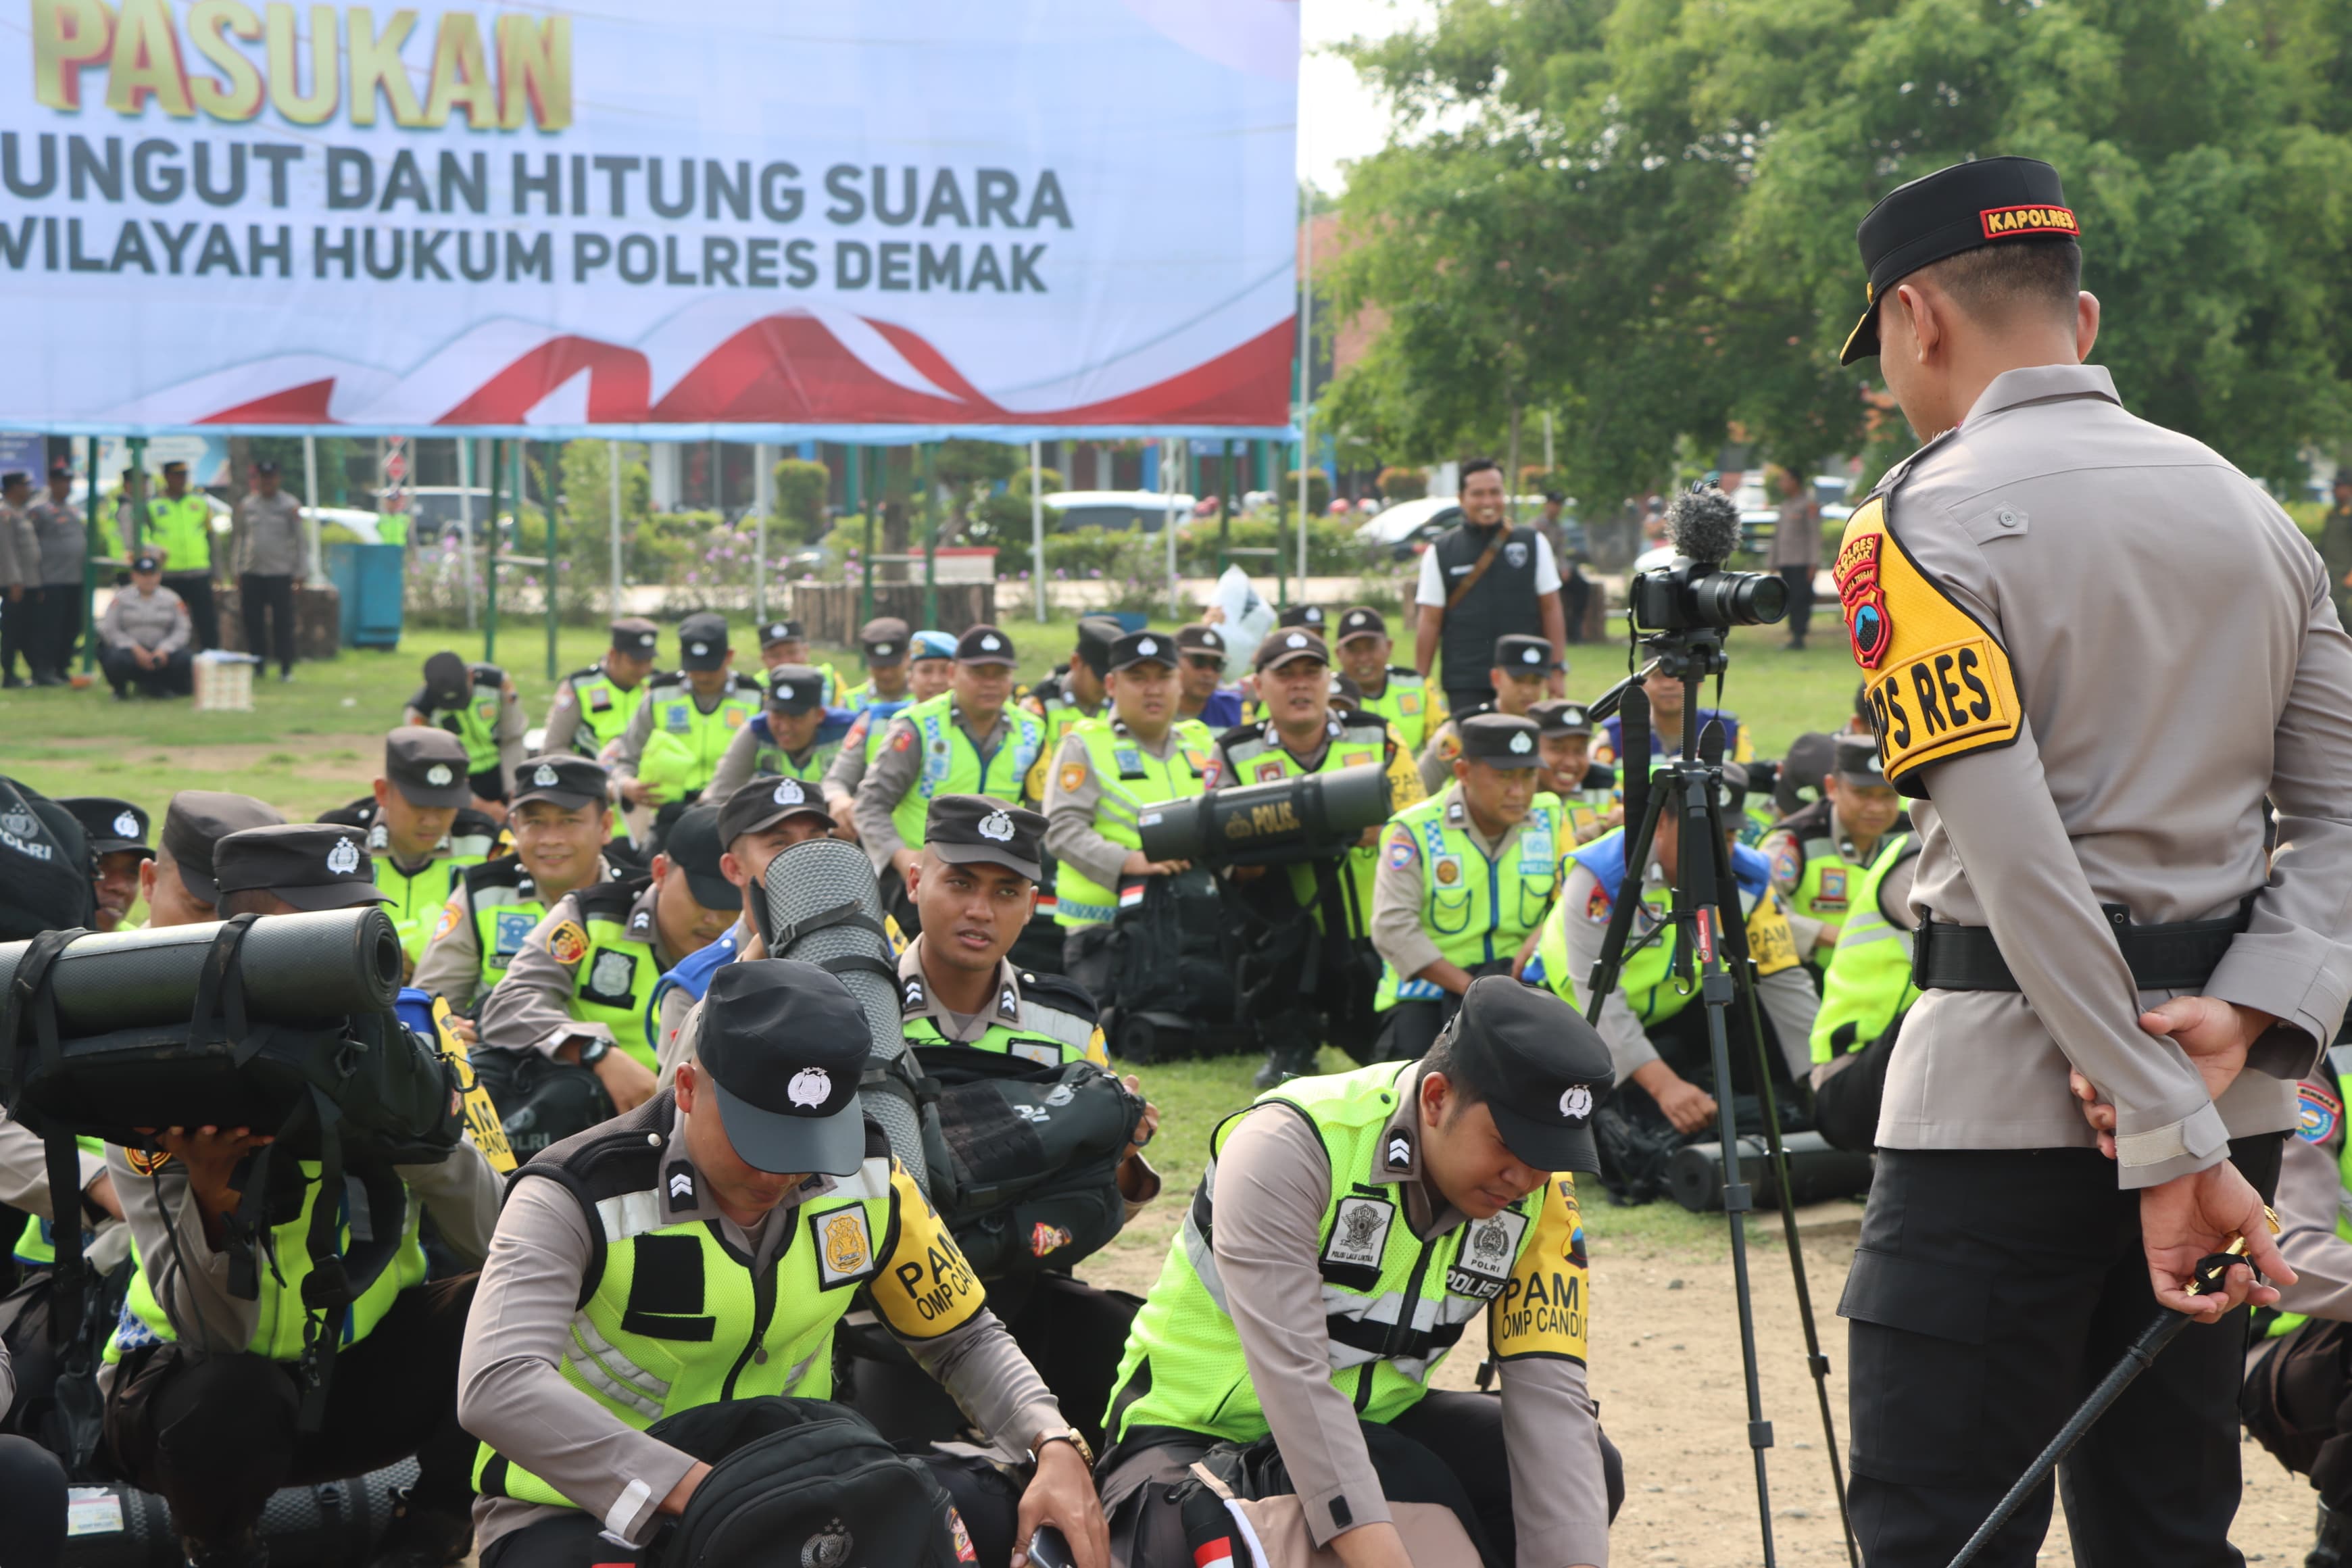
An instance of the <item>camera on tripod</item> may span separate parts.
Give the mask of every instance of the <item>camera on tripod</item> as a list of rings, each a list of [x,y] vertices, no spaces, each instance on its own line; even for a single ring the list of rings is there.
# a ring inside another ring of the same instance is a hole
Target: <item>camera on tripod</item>
[[[1628,605],[1635,628],[1645,633],[1667,633],[1779,622],[1787,612],[1788,586],[1776,574],[1723,570],[1722,563],[1739,542],[1739,515],[1733,502],[1712,486],[1696,488],[1675,500],[1669,514],[1670,537],[1679,557],[1667,568],[1636,574],[1628,586]]]

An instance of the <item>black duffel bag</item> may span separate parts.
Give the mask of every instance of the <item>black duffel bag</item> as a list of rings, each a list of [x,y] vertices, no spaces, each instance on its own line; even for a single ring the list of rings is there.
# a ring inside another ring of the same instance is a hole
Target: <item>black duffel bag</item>
[[[1118,1165],[1144,1113],[1144,1102],[1112,1074],[1087,1060],[1046,1068],[1011,1056],[959,1047],[929,1046],[915,1051],[923,1070],[924,1136],[933,1198],[968,1259],[983,1281],[1049,1270],[1064,1272],[1117,1236],[1124,1222],[1124,1205],[1116,1181]]]
[[[523,1163],[551,1144],[612,1119],[618,1111],[593,1068],[557,1060],[536,1050],[517,1051],[478,1046],[467,1056],[478,1082],[490,1098],[517,1163]]]
[[[646,1435],[713,1466],[674,1524],[666,1526],[652,1544],[648,1559],[658,1568],[749,1568],[797,1563],[812,1568],[844,1568],[853,1563],[909,1568],[957,1568],[961,1525],[944,1488],[925,1466],[897,1452],[862,1415],[831,1401],[763,1396],[695,1407],[654,1423]]]

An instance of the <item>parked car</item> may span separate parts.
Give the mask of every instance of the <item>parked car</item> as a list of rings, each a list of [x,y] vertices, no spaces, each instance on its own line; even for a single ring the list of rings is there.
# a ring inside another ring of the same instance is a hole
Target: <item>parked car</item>
[[[1375,514],[1357,530],[1354,539],[1367,550],[1385,550],[1396,560],[1407,560],[1419,553],[1428,543],[1463,520],[1457,498],[1447,497],[1402,501]]]
[[[1197,498],[1181,492],[1171,497],[1157,490],[1073,491],[1049,493],[1043,497],[1043,506],[1052,515],[1051,531],[1062,533],[1086,528],[1121,530],[1139,527],[1148,532],[1159,532],[1171,510],[1181,521],[1192,515]]]

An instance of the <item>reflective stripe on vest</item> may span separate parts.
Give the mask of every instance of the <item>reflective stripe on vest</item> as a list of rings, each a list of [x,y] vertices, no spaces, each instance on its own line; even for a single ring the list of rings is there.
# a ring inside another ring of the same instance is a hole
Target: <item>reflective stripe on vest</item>
[[[1084,744],[1099,794],[1092,826],[1102,837],[1130,850],[1141,847],[1137,818],[1144,807],[1171,800],[1196,797],[1205,791],[1204,776],[1214,742],[1205,725],[1195,720],[1178,720],[1171,728],[1168,757],[1154,757],[1111,719],[1081,720],[1068,729]],[[1054,887],[1056,924],[1076,927],[1109,921],[1117,912],[1118,893],[1087,878],[1067,860],[1057,861]]]
[[[1415,671],[1391,667],[1381,696],[1362,698],[1360,709],[1382,716],[1396,726],[1408,751],[1418,754],[1445,710],[1442,697]]]
[[[1382,835],[1383,854],[1416,857],[1421,864],[1423,894],[1417,919],[1443,958],[1466,970],[1514,957],[1528,934],[1538,927],[1558,889],[1562,873],[1566,813],[1557,795],[1537,793],[1505,860],[1492,858],[1479,847],[1467,824],[1449,822],[1449,808],[1461,798],[1458,783],[1397,814]],[[1383,1011],[1401,1000],[1433,1000],[1445,994],[1433,981],[1400,976],[1385,959],[1374,1007]]]
[[[1049,1068],[1084,1059],[1108,1069],[1100,1029],[1093,1021],[1024,998],[1021,999],[1016,1025],[993,1024],[977,1039],[967,1043],[948,1040],[929,1016],[919,1016],[904,1020],[904,1034],[909,1047],[955,1047],[1015,1057]]]
[[[1003,716],[1012,722],[1012,731],[985,761],[961,724],[956,721],[952,693],[943,693],[922,703],[911,705],[898,715],[913,725],[916,744],[922,748],[917,778],[891,813],[902,841],[911,850],[923,847],[929,803],[937,795],[979,794],[1018,802],[1026,776],[1045,750],[1045,721],[1023,709],[1008,705]]]
[[[1811,1037],[1811,1059],[1818,1064],[1872,1044],[1919,994],[1911,983],[1912,934],[1888,920],[1880,906],[1880,889],[1886,877],[1906,858],[1912,837],[1899,834],[1888,839],[1872,866],[1863,874],[1853,896],[1853,912],[1844,921],[1823,973],[1822,1000]]]

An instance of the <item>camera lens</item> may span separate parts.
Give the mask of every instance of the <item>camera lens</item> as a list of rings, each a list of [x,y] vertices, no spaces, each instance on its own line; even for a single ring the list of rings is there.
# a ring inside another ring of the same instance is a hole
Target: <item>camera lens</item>
[[[1696,619],[1702,624],[1719,626],[1768,624],[1777,622],[1787,613],[1788,585],[1779,576],[1750,573],[1713,573],[1690,584]]]

